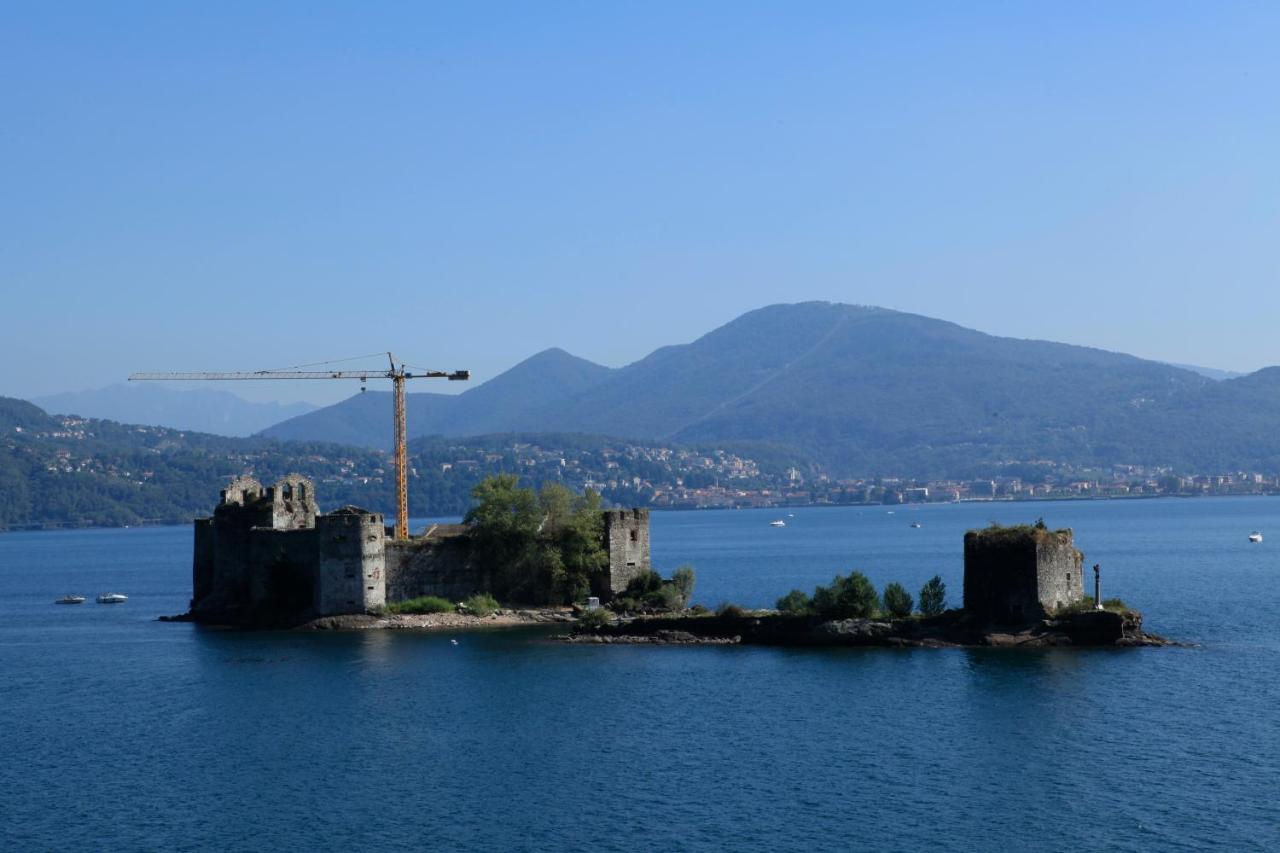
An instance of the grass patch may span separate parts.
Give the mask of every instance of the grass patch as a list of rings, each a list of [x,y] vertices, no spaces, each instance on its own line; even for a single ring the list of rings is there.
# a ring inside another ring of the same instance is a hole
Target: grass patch
[[[454,612],[456,608],[453,603],[443,598],[435,596],[422,596],[398,602],[389,603],[386,607],[387,613],[406,614],[424,614]]]
[[[740,619],[745,618],[748,614],[746,610],[738,604],[732,603],[722,603],[716,609],[715,613],[717,617],[732,619]]]
[[[491,594],[481,593],[470,596],[461,603],[463,611],[468,614],[480,617],[488,616],[496,612],[500,606],[496,599]]]
[[[600,608],[583,611],[577,618],[577,622],[580,628],[587,630],[597,630],[606,627],[612,623],[613,619],[612,612],[600,606]]]

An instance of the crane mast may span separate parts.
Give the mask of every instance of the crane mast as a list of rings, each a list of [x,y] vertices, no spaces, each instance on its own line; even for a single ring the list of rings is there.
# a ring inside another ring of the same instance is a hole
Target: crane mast
[[[134,373],[127,378],[131,381],[178,381],[197,380],[220,381],[297,379],[358,379],[362,384],[370,379],[391,379],[393,386],[394,410],[393,417],[394,453],[397,499],[394,539],[401,540],[408,539],[407,456],[407,433],[405,395],[405,383],[407,379],[430,378],[442,378],[452,381],[464,381],[470,379],[470,372],[466,370],[444,371],[428,370],[417,372],[406,371],[406,364],[397,365],[391,352],[386,352],[390,365],[388,370],[328,370],[318,371],[296,370],[271,370],[240,372],[182,372]]]

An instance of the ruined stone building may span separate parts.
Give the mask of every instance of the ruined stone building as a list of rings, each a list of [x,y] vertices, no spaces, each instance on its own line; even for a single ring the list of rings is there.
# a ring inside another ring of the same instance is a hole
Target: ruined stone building
[[[1041,619],[1058,609],[1083,599],[1083,554],[1074,547],[1072,529],[1052,531],[1039,527],[1022,526],[1018,527],[995,527],[967,532],[964,539],[964,609],[977,617],[994,623],[1018,624]]]
[[[464,525],[436,525],[405,541],[393,540],[382,515],[349,505],[325,514],[318,511],[312,480],[292,473],[268,488],[251,477],[238,477],[224,489],[212,517],[195,519],[192,614],[195,618],[236,618],[259,613],[329,615],[363,613],[392,602],[433,594],[456,602],[474,593],[492,591],[491,581],[472,559],[469,529]],[[648,509],[604,510],[604,541],[609,567],[592,578],[592,594],[608,602],[638,572],[651,570]]]

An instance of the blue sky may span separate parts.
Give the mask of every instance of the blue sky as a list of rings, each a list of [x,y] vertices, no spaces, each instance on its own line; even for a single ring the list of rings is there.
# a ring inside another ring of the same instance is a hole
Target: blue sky
[[[608,365],[625,364],[662,345],[688,341],[748,310],[771,303],[818,299],[880,305],[943,318],[992,333],[1093,345],[1160,359],[1248,371],[1280,362],[1280,50],[1280,5],[1273,3],[384,3],[35,3],[5,3],[0,28],[0,277],[4,290],[0,394],[26,396],[111,384],[134,370],[232,370],[284,366],[393,348],[412,364],[470,368],[481,380],[550,345]],[[269,383],[228,389],[259,398],[336,400],[352,388]]]

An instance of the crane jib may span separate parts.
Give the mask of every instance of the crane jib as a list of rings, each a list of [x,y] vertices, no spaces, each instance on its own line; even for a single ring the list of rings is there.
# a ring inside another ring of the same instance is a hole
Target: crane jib
[[[359,380],[363,384],[371,379],[392,379],[394,389],[394,411],[393,418],[395,463],[397,487],[397,508],[395,530],[395,539],[408,539],[407,466],[407,436],[404,394],[404,381],[408,379],[431,378],[442,378],[452,381],[466,381],[471,377],[468,370],[407,372],[402,364],[397,370],[393,359],[391,369],[384,371],[329,371],[275,370],[244,372],[188,372],[134,373],[127,378],[131,381],[228,381],[306,379],[348,379]]]

